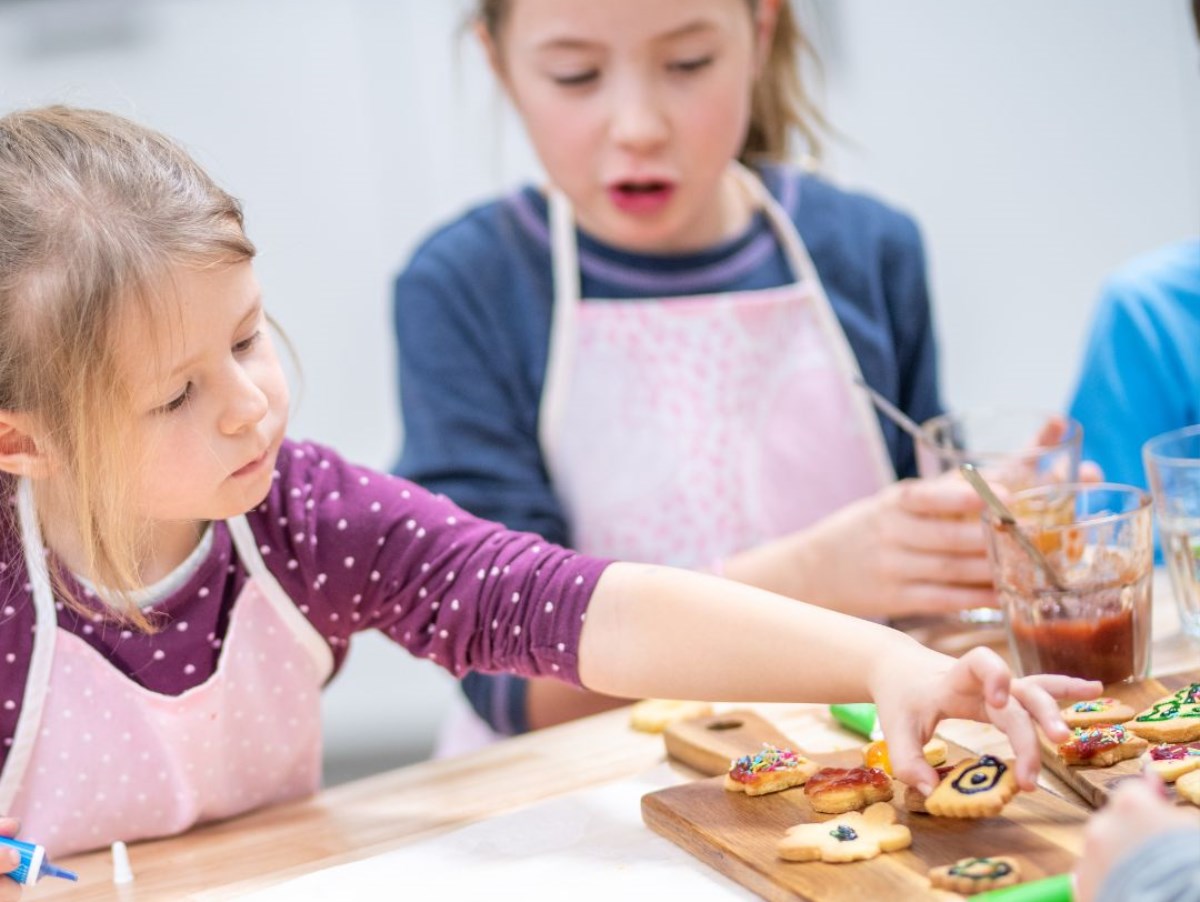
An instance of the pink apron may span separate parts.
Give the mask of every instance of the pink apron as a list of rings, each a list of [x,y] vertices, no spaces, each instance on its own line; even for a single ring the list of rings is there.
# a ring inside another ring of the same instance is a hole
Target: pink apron
[[[233,609],[215,673],[207,681],[175,697],[146,690],[115,669],[94,648],[58,627],[43,545],[28,483],[21,483],[18,502],[25,554],[37,616],[34,650],[17,729],[0,780],[0,811],[21,818],[22,835],[45,845],[52,856],[60,856],[113,843],[171,835],[197,824],[312,793],[319,787],[321,758],[320,690],[332,671],[332,655],[324,640],[298,610],[266,568],[244,516],[228,521],[238,557],[250,573]]]
[[[548,363],[540,410],[539,436],[548,471],[572,529],[574,548],[593,555],[687,567],[705,567],[730,554],[805,527],[894,481],[895,475],[879,423],[867,395],[852,384],[859,367],[793,222],[755,176],[740,166],[733,170],[776,232],[796,281],[773,289],[657,299],[581,301],[575,226],[569,201],[557,190],[549,196],[555,293]],[[451,716],[439,740],[438,754],[457,753],[479,745],[488,728],[463,704]]]

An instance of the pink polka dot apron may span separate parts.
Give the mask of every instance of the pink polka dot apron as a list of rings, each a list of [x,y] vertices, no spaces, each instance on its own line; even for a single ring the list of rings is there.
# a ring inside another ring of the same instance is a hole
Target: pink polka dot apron
[[[581,301],[574,221],[568,200],[556,191],[551,197],[551,229],[555,266],[555,299],[546,382],[541,403],[539,429],[544,458],[572,528],[573,546],[588,554],[694,568],[809,525],[895,479],[878,419],[866,395],[852,384],[859,367],[793,222],[753,174],[739,166],[733,171],[770,222],[793,270],[794,283],[770,289],[658,299]]]
[[[733,171],[770,222],[790,264],[795,282],[777,288],[689,297],[625,300],[581,299],[574,217],[568,200],[557,190],[549,195],[555,294],[547,369],[541,402],[539,436],[545,461],[572,528],[573,548],[596,556],[701,568],[727,555],[802,528],[893,481],[895,475],[877,417],[866,395],[851,383],[859,367],[793,222],[752,173],[738,165]],[[459,754],[485,745],[496,736],[460,696],[456,696],[437,741],[437,756]]]
[[[136,685],[81,639],[58,628],[45,554],[28,484],[21,483],[18,499],[25,558],[38,619],[31,666],[14,740],[0,778],[0,810],[21,818],[23,835],[42,843],[56,856],[126,841],[174,834],[205,821],[229,817],[271,803],[310,794],[319,787],[321,756],[320,689],[332,671],[332,656],[323,639],[289,599],[265,566],[245,517],[227,521],[238,555],[250,574],[231,612],[216,671],[207,681],[177,696],[164,696]]]

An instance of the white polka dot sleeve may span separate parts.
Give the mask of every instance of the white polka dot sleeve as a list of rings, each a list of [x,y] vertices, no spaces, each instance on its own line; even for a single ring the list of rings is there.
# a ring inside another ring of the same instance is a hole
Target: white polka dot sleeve
[[[467,514],[443,496],[434,495],[405,480],[349,464],[331,450],[315,444],[286,442],[281,450],[274,485],[268,498],[249,518],[266,563],[299,608],[329,642],[340,662],[352,633],[369,628],[379,629],[412,652],[460,675],[471,670],[552,676],[578,684],[577,647],[593,586],[609,562],[580,555],[527,533],[515,532]]]

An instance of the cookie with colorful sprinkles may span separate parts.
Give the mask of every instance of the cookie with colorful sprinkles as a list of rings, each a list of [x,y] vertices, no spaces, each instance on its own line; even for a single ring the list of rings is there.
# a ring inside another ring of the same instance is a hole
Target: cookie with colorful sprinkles
[[[1119,723],[1114,725],[1074,729],[1072,738],[1058,745],[1058,755],[1069,766],[1107,767],[1124,760],[1137,757],[1147,750],[1148,742]]]
[[[953,864],[932,868],[929,873],[930,882],[935,887],[966,895],[970,895],[1013,885],[1019,882],[1021,877],[1018,863],[1014,858],[999,856],[995,857],[977,857],[960,859]]]
[[[1085,728],[1093,726],[1122,723],[1135,717],[1137,711],[1116,699],[1107,697],[1077,702],[1061,710],[1064,721],[1070,728]]]
[[[1195,770],[1200,770],[1200,743],[1180,744],[1159,743],[1150,747],[1141,757],[1143,771],[1152,771],[1166,783],[1174,782],[1185,774]]]
[[[1179,691],[1161,699],[1126,723],[1128,728],[1145,739],[1157,742],[1188,742],[1200,739],[1200,683],[1192,683]]]
[[[819,765],[791,750],[764,743],[761,751],[754,755],[747,755],[733,760],[724,784],[726,790],[743,792],[747,795],[754,796],[776,792],[802,785],[819,769]]]

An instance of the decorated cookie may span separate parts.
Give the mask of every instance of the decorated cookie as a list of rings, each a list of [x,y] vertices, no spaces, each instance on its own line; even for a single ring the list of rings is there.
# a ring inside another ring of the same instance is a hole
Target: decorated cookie
[[[1174,782],[1180,777],[1193,770],[1200,769],[1200,743],[1192,743],[1188,745],[1161,743],[1149,748],[1141,757],[1143,770],[1152,771],[1167,783]]]
[[[928,812],[925,806],[926,798],[916,787],[911,785],[905,787],[904,802],[905,807],[909,812],[927,814]],[[939,781],[943,779],[957,767],[960,761],[953,764],[938,766],[936,769]]]
[[[764,743],[763,750],[752,756],[747,755],[732,761],[724,785],[726,790],[743,792],[751,796],[761,795],[802,785],[820,768],[816,763],[788,749],[780,748]]]
[[[661,699],[645,699],[633,705],[630,710],[630,726],[636,730],[649,733],[662,733],[668,725],[677,721],[710,715],[713,707],[708,702]]]
[[[1194,770],[1176,779],[1175,787],[1180,797],[1194,805],[1200,806],[1200,770]]]
[[[1175,693],[1156,702],[1150,707],[1138,714],[1125,725],[1144,739],[1159,742],[1187,742],[1200,739],[1200,683],[1193,683]]]
[[[1075,729],[1072,738],[1058,746],[1058,755],[1067,765],[1074,766],[1108,767],[1120,761],[1140,756],[1148,747],[1147,741],[1126,729],[1123,724]]]
[[[823,822],[800,824],[789,829],[779,843],[777,849],[781,858],[791,861],[805,861],[846,862],[873,858],[884,852],[895,851],[909,847],[913,841],[908,827],[896,823],[896,810],[887,802],[880,802],[872,805],[862,812],[851,812]]]
[[[935,816],[969,818],[996,816],[1017,791],[1016,779],[1010,764],[989,754],[976,759],[967,759],[959,763],[941,781],[925,801],[926,811]]]
[[[834,814],[863,809],[872,804],[890,800],[893,795],[892,780],[882,769],[867,767],[841,768],[837,767],[824,767],[810,777],[805,787],[805,794],[814,810],[823,813]]]
[[[968,895],[1014,885],[1020,881],[1020,872],[1018,864],[1014,859],[1007,857],[962,858],[952,865],[931,868],[929,878],[934,887]]]
[[[878,768],[890,775],[892,774],[889,754],[886,740],[880,739],[863,746],[862,753],[865,766]],[[948,750],[945,742],[935,737],[923,746],[923,753],[926,761],[933,766],[943,765],[946,760]]]
[[[1099,698],[1091,700],[1077,702],[1063,709],[1061,713],[1066,724],[1072,728],[1084,728],[1092,726],[1122,723],[1134,717],[1136,713],[1134,709],[1113,698]]]

